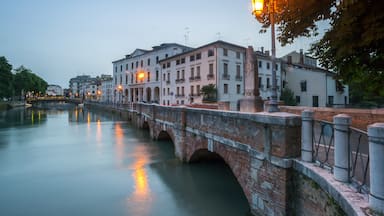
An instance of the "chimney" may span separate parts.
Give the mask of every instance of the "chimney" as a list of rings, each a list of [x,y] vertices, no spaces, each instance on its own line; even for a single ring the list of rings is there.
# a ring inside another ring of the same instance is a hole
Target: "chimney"
[[[304,64],[304,60],[303,49],[300,49],[300,64]]]
[[[266,52],[265,50],[265,55],[270,56],[269,50],[267,50]]]
[[[264,53],[264,47],[261,47],[261,53]]]

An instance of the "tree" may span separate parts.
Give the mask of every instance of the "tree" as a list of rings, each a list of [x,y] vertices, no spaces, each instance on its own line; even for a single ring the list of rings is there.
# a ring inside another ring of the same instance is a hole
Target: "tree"
[[[29,69],[28,69],[23,66],[18,67],[20,68],[15,69],[14,82],[15,80],[15,91],[16,95],[21,96],[23,91],[26,92],[38,92],[45,93],[48,83],[44,80],[35,74]]]
[[[203,101],[212,102],[216,102],[217,100],[217,90],[214,84],[210,84],[203,86],[200,91],[203,95]]]
[[[296,106],[297,104],[296,99],[295,99],[293,91],[288,88],[284,88],[286,89],[283,89],[281,93],[280,100],[284,101],[284,104],[290,106]]]
[[[0,100],[3,98],[10,98],[12,95],[13,82],[12,65],[8,63],[7,59],[3,56],[1,57],[0,58]]]
[[[295,39],[301,36],[309,37],[318,35],[318,27],[319,21],[328,21],[330,26],[321,39],[311,45],[310,51],[316,59],[317,57],[321,66],[327,69],[337,72],[337,78],[352,87],[350,88],[359,87],[360,91],[364,92],[366,98],[375,99],[384,97],[384,89],[382,88],[384,81],[384,24],[384,3],[379,0],[367,0],[363,1],[349,0],[287,0],[278,2],[276,6],[278,13],[276,20],[278,27],[278,40],[284,45],[293,43]],[[264,13],[261,20],[263,23],[263,32],[270,25],[268,15]],[[265,0],[267,6],[270,0]]]

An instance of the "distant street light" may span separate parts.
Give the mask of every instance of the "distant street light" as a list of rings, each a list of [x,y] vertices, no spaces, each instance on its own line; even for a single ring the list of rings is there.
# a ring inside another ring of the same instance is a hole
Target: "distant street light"
[[[121,103],[121,102],[122,98],[121,100],[122,94],[122,85],[120,85],[118,86],[119,96],[119,103]]]
[[[275,37],[275,8],[276,0],[269,0],[269,4],[268,7],[264,4],[264,0],[251,0],[252,2],[252,13],[259,22],[263,22],[263,14],[268,14],[270,19],[271,27],[272,54],[271,60],[272,62],[272,93],[271,98],[269,102],[269,107],[268,112],[277,112],[279,111],[277,99],[277,90],[276,69],[275,60],[276,56]]]

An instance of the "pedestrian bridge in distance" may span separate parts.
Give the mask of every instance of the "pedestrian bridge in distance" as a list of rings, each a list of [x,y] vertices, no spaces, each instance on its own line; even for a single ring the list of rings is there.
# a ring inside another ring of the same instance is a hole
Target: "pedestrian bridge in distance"
[[[148,129],[150,136],[154,139],[170,138],[175,146],[175,155],[184,162],[192,162],[211,154],[219,155],[230,168],[242,188],[247,199],[252,213],[257,215],[363,215],[363,209],[369,205],[364,195],[358,194],[347,188],[340,189],[332,185],[332,181],[327,176],[329,172],[321,174],[317,173],[313,163],[307,163],[300,160],[301,148],[302,116],[283,112],[273,113],[249,113],[179,107],[163,106],[139,103],[124,107],[115,107],[89,102],[86,106],[119,112],[123,118],[130,121],[139,128]]]
[[[82,100],[77,98],[76,99],[72,99],[61,96],[54,96],[50,97],[33,97],[26,99],[26,102],[30,104],[49,102],[64,102],[68,103],[77,104],[75,105],[82,103]]]

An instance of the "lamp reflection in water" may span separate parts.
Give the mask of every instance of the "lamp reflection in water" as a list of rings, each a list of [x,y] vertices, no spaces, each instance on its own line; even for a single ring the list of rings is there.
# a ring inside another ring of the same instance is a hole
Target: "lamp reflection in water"
[[[98,147],[101,147],[102,143],[102,133],[101,122],[99,118],[96,123],[96,142]]]
[[[152,199],[151,193],[148,181],[148,177],[147,172],[145,167],[148,163],[149,159],[148,154],[144,146],[136,146],[134,152],[134,156],[135,162],[130,168],[134,170],[132,175],[134,182],[134,190],[127,200],[128,204],[135,203],[134,212],[132,212],[136,215],[148,215],[150,210]]]
[[[125,149],[124,148],[124,141],[123,143],[124,135],[123,130],[121,126],[121,123],[117,122],[114,126],[115,137],[116,145],[116,152],[118,160],[119,166],[123,166],[124,154]]]
[[[122,168],[127,168],[132,171],[133,185],[133,191],[129,195],[126,200],[128,209],[130,214],[135,215],[148,215],[150,210],[150,204],[152,201],[148,179],[148,175],[147,171],[145,167],[149,161],[149,154],[145,146],[137,145],[131,150],[132,154],[126,155],[125,151],[124,140],[124,130],[121,123],[117,122],[114,128],[115,131],[116,149],[119,166]],[[127,167],[125,166],[124,161],[128,161],[133,160],[131,165]],[[131,185],[128,186],[131,187]]]

